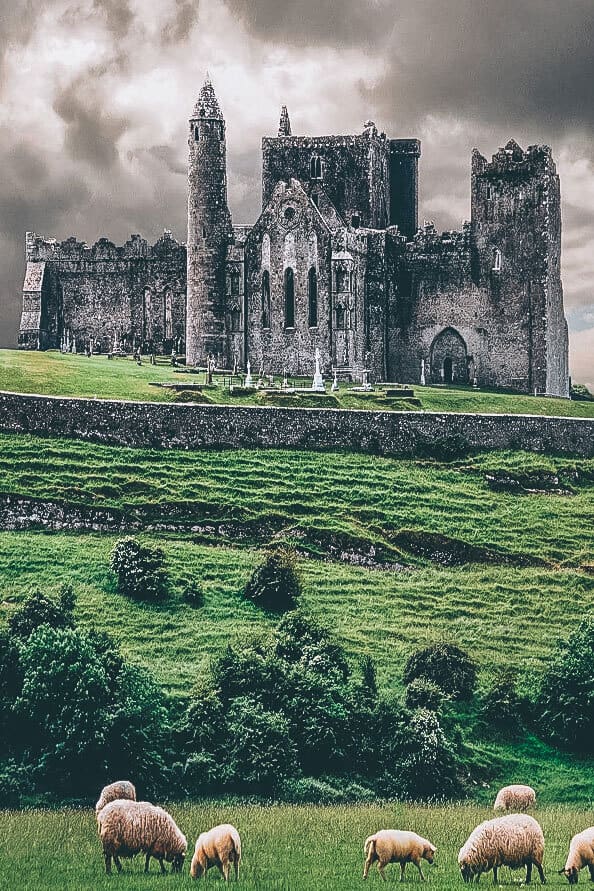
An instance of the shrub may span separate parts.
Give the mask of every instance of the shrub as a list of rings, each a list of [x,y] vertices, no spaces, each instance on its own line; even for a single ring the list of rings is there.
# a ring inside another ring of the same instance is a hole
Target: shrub
[[[426,709],[433,712],[439,712],[442,708],[445,701],[448,697],[440,687],[434,682],[420,676],[419,678],[412,680],[406,688],[405,695],[405,703],[406,707],[412,710],[417,709]]]
[[[280,613],[295,609],[301,593],[301,585],[296,572],[294,556],[287,549],[277,549],[268,554],[266,559],[254,572],[246,585],[243,593],[244,597],[263,609],[272,612]]]
[[[477,671],[475,662],[468,654],[455,645],[444,643],[440,643],[414,652],[406,662],[403,679],[406,686],[419,677],[430,680],[455,699],[462,700],[471,698],[475,688]]]
[[[112,551],[110,565],[112,570],[116,573],[118,581],[117,587],[120,594],[137,599],[157,600],[168,593],[168,581],[164,566],[164,555],[161,549],[142,545],[134,538],[126,537],[118,541]]]
[[[40,625],[47,625],[53,628],[72,628],[74,623],[73,614],[75,599],[71,586],[63,586],[57,603],[39,590],[32,593],[18,610],[11,617],[9,621],[10,632],[14,637],[25,641]]]
[[[567,748],[583,753],[591,753],[594,731],[594,617],[587,617],[569,637],[567,641],[560,644],[558,652],[540,682],[536,700],[539,723],[545,736]]]
[[[420,709],[413,713],[404,735],[404,746],[394,770],[385,781],[386,790],[389,794],[410,799],[432,800],[455,797],[462,792],[459,776],[459,764],[458,759],[443,730],[436,713]]]
[[[290,737],[289,724],[285,716],[278,712],[267,711],[260,703],[247,697],[242,697],[233,702],[228,716],[227,756],[230,775],[237,783],[257,786],[265,791],[272,790],[286,777],[296,772],[295,767],[297,756],[296,748]]]
[[[185,587],[182,593],[182,600],[189,605],[195,608],[201,608],[204,604],[204,590],[198,582]]]
[[[502,733],[513,736],[518,733],[522,725],[522,702],[516,691],[515,676],[512,672],[504,672],[494,683],[484,698],[481,711],[481,716],[488,725]]]
[[[594,397],[593,395],[586,385],[577,383],[575,384],[572,383],[571,388],[571,394],[570,392],[571,399],[576,400],[592,401]]]

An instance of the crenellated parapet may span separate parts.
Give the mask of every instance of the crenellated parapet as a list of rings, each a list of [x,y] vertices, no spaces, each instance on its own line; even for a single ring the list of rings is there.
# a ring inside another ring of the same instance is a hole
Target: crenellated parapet
[[[123,245],[118,246],[106,237],[101,237],[91,245],[72,236],[62,241],[38,235],[32,232],[27,232],[25,249],[27,262],[55,261],[79,262],[108,261],[145,260],[157,259],[170,254],[185,253],[185,244],[176,240],[168,229],[153,245],[137,234],[133,234]]]
[[[510,139],[506,145],[500,148],[492,157],[490,163],[477,149],[473,149],[472,160],[472,175],[496,177],[510,175],[535,176],[543,173],[556,174],[556,168],[552,155],[552,149],[547,145],[531,145],[524,151],[514,139]]]

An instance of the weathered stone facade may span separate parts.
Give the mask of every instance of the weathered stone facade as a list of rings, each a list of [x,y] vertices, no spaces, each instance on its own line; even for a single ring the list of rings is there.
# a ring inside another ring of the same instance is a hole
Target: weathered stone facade
[[[359,136],[293,137],[287,109],[283,107],[277,138],[263,138],[262,213],[254,226],[233,226],[227,204],[225,122],[211,84],[206,81],[189,122],[188,249],[167,235],[151,247],[136,235],[120,249],[103,239],[90,248],[72,239],[60,244],[28,235],[20,345],[26,348],[82,348],[91,340],[103,348],[185,350],[188,364],[203,364],[212,356],[220,367],[247,366],[267,373],[312,374],[317,349],[326,371],[359,380],[367,371],[374,379],[435,383],[459,382],[567,396],[569,390],[567,334],[560,273],[560,182],[548,146],[530,146],[525,152],[512,140],[488,161],[475,151],[472,158],[471,219],[460,231],[438,234],[432,223],[417,225],[419,141],[415,139],[389,139],[368,121]]]

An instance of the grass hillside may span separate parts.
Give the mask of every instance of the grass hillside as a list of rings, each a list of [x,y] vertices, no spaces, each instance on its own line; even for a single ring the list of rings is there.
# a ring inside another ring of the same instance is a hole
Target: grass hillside
[[[157,886],[161,889],[196,888],[189,874],[189,862],[196,837],[203,830],[221,822],[230,822],[238,828],[242,841],[242,862],[239,879],[241,888],[277,891],[350,891],[361,883],[364,859],[363,844],[366,837],[381,828],[410,828],[430,840],[437,848],[434,865],[422,862],[427,888],[456,889],[463,887],[457,863],[458,851],[476,824],[492,817],[492,810],[474,806],[424,807],[401,805],[382,805],[314,807],[259,806],[214,804],[177,806],[169,808],[188,840],[188,855],[182,875],[158,876],[158,865],[153,859],[149,877],[143,875],[143,855],[124,861],[122,875],[105,876],[101,846],[97,837],[95,814],[89,810],[39,811],[0,814],[0,831],[3,841],[0,851],[0,889],[27,891],[98,889],[110,888],[135,889]],[[567,888],[567,880],[556,872],[564,866],[570,837],[591,822],[591,812],[571,808],[547,807],[535,813],[544,831],[546,846],[544,868],[550,888]],[[512,871],[504,867],[500,872],[499,885],[519,885],[526,870]],[[406,884],[420,888],[422,883],[414,864],[406,865]],[[370,887],[384,886],[374,864],[367,879]],[[387,882],[394,883],[400,878],[397,863],[386,867]],[[206,882],[223,887],[217,869],[210,870]],[[493,883],[490,874],[482,882]]]
[[[153,401],[173,401],[177,398],[172,391],[155,386],[150,383],[204,384],[206,375],[177,372],[168,364],[150,365],[149,358],[145,356],[140,367],[130,358],[109,359],[105,356],[87,357],[83,355],[62,354],[56,351],[32,352],[13,350],[0,350],[0,390],[39,394]],[[415,395],[421,402],[420,408],[429,411],[503,413],[585,417],[594,417],[594,402],[579,402],[562,399],[534,397],[492,390],[474,390],[470,387],[423,387],[415,385]],[[322,407],[319,397],[297,399],[275,395],[262,394],[231,398],[222,376],[214,376],[217,386],[207,389],[201,394],[183,394],[182,399],[216,403],[313,405]],[[387,399],[382,393],[358,394],[349,391],[350,384],[341,384],[339,392],[325,396],[325,407],[394,410],[419,410],[419,405]],[[304,378],[296,382],[298,386],[311,386],[311,378]],[[274,382],[279,386],[282,379],[278,375]]]

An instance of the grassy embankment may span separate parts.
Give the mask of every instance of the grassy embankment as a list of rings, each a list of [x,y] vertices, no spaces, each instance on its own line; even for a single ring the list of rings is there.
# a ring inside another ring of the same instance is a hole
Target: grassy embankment
[[[13,350],[0,350],[0,390],[51,395],[158,401],[172,401],[176,398],[171,390],[151,386],[150,382],[164,382],[204,384],[204,374],[177,373],[168,365],[151,366],[146,356],[139,367],[131,358],[108,360],[106,356],[63,355],[56,351],[28,352]],[[534,397],[498,391],[474,390],[469,387],[421,387],[417,385],[414,393],[421,401],[423,410],[431,411],[503,413],[585,417],[594,417],[594,402],[579,402],[561,399]],[[360,395],[349,392],[350,384],[341,384],[337,394],[328,393],[324,400],[335,407],[390,410],[404,409],[416,410],[416,406],[385,399],[381,393]],[[239,404],[303,404],[293,399],[265,394],[231,398],[221,376],[215,376],[218,386],[204,390],[203,395],[193,394],[196,401]],[[312,379],[304,377],[297,385],[309,386]],[[304,404],[321,405],[311,399]],[[280,385],[281,378],[276,376],[275,383]]]
[[[398,805],[379,806],[303,807],[232,805],[200,805],[170,807],[189,844],[189,856],[198,833],[219,822],[229,821],[238,827],[243,842],[243,862],[240,873],[241,888],[278,891],[350,891],[362,884],[363,842],[368,835],[384,827],[409,828],[430,839],[437,847],[435,866],[423,863],[427,887],[458,890],[463,887],[457,864],[457,852],[475,825],[492,816],[492,811],[474,806],[423,807]],[[143,856],[124,862],[124,872],[119,876],[106,877],[93,811],[65,811],[61,812],[33,811],[0,814],[0,889],[27,891],[99,889],[107,888],[134,889],[153,887],[156,882],[161,890],[196,887],[189,875],[189,857],[182,875],[158,876],[158,864],[153,860],[149,877],[143,874]],[[544,865],[549,887],[566,888],[567,880],[555,873],[564,866],[570,836],[593,822],[591,812],[574,808],[540,808],[536,815],[544,830],[546,845]],[[525,871],[500,870],[500,885],[517,885]],[[406,884],[420,887],[422,883],[414,866],[406,866]],[[374,865],[367,880],[371,888],[384,886]],[[390,883],[398,880],[399,866],[389,865],[386,872]],[[220,884],[217,870],[210,871],[207,882]],[[585,869],[580,881],[585,885],[588,873]],[[482,879],[487,885],[492,882],[490,874]]]

